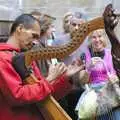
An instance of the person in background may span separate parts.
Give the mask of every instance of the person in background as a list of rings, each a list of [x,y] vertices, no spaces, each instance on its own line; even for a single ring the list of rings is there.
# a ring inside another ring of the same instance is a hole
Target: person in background
[[[77,30],[80,26],[81,24],[85,23],[86,20],[83,18],[83,14],[79,12],[75,12],[73,16],[70,20],[69,31],[70,33],[75,30]],[[63,60],[66,65],[68,65],[79,61],[77,58],[79,54],[81,51],[80,47],[81,49],[81,46],[70,55]],[[70,37],[69,40],[70,42]],[[68,42],[67,40],[66,42]]]
[[[85,63],[87,72],[88,72],[90,77],[89,78],[89,83],[90,87],[94,89],[97,93],[98,92],[107,84],[108,84],[110,78],[110,74],[111,75],[117,76],[116,75],[113,65],[111,53],[111,50],[106,48],[107,44],[106,38],[105,35],[105,31],[103,29],[99,29],[97,30],[96,30],[91,33],[90,34],[88,39],[89,41],[89,45],[87,50],[86,52],[81,54],[81,58]],[[103,116],[100,116],[96,119],[99,120],[103,119],[104,120],[109,119],[113,119],[112,116],[113,118],[112,114],[110,117],[106,112]]]
[[[74,109],[75,109],[76,104],[81,94],[84,90],[85,89],[81,88],[81,85],[76,81],[80,80],[81,82],[82,83],[87,81],[87,76],[88,76],[85,70],[82,70],[81,69],[80,74],[78,73],[72,77],[73,84],[72,88],[73,88],[70,93],[60,100],[59,101],[60,104],[66,111],[71,117],[72,119],[77,120],[77,116]],[[82,14],[78,12],[74,13],[69,12],[65,14],[63,20],[63,26],[64,32],[58,36],[57,35],[55,40],[54,40],[52,45],[54,46],[67,44],[67,43],[71,41],[70,36],[70,32],[72,32],[72,30],[77,29],[80,25],[81,24],[85,22],[86,21],[82,18]],[[58,62],[63,62],[68,66],[72,64],[75,65],[81,66],[81,64],[79,60],[76,60],[76,52],[77,51],[73,52],[74,53],[61,60],[58,60]],[[83,82],[83,79],[86,75],[86,78]],[[84,67],[82,68],[84,69]]]
[[[106,35],[104,30],[100,29],[99,30],[93,31],[89,36],[89,41],[88,41],[89,43],[87,51],[83,54],[85,54],[85,62],[88,63],[92,57],[99,57],[104,60],[104,64],[105,63],[109,73],[111,73],[111,74],[115,72],[114,68],[113,67],[111,52],[112,51],[108,48],[107,47],[107,40]]]
[[[40,18],[42,15],[43,14],[38,11],[32,11],[30,14],[38,20],[40,20]]]
[[[50,41],[52,37],[51,36],[53,32],[54,29],[53,28],[52,24],[53,20],[49,19],[51,18],[41,17],[40,21],[41,25],[41,34],[39,42],[42,48],[43,47],[51,46],[51,41]],[[60,99],[59,102],[66,111],[73,119],[77,118],[76,113],[75,115],[74,109],[77,99],[79,98],[77,94],[81,95],[79,94],[82,92],[81,87],[79,91],[78,89],[78,93],[76,90],[72,90],[72,94],[70,91],[69,95],[64,98]],[[43,60],[37,61],[39,68],[42,72],[42,74],[46,77],[47,77],[49,69],[51,69],[51,67],[62,62],[57,59],[52,59],[50,60]],[[68,13],[65,15],[64,22],[65,22],[64,26],[66,29],[67,30],[65,30],[68,35],[70,33],[67,33],[68,25],[69,27],[71,16],[72,18],[72,13]],[[73,84],[79,84],[79,78],[79,74],[75,76],[77,77],[72,80]],[[74,24],[77,21],[79,24],[79,20],[74,19]],[[81,77],[83,73],[82,72],[84,71],[80,72],[80,77]],[[77,30],[78,28],[78,26],[75,26]],[[56,38],[55,40],[51,40],[54,42],[55,42]],[[72,28],[74,26],[71,26],[71,30]],[[83,80],[81,79],[80,79],[81,82]],[[81,68],[83,69],[82,65]],[[79,65],[80,67],[80,64]]]
[[[73,16],[73,13],[72,12],[68,12],[64,15],[63,20],[63,27],[64,33],[69,33],[70,31],[69,27],[70,25],[70,21]]]
[[[62,92],[62,95],[71,89],[71,85],[69,79],[69,77],[78,72],[81,68],[77,66],[71,66],[68,68],[63,64],[62,63],[57,65],[57,72],[55,68],[50,74],[49,73],[47,78],[44,78],[41,74],[34,60],[29,67],[29,68],[25,66],[25,57],[23,53],[25,51],[30,50],[33,46],[33,41],[39,39],[41,30],[39,22],[36,18],[29,14],[23,14],[16,18],[11,27],[10,34],[10,35],[7,42],[5,43],[1,43],[0,46],[0,107],[0,120],[43,120],[43,116],[42,115],[38,109],[35,103],[45,99],[47,96],[53,93],[60,97],[62,97],[59,92]],[[25,81],[30,79],[33,80],[33,78],[37,79],[35,83],[36,84],[26,84]],[[59,78],[58,76],[55,80],[56,72],[58,73],[59,71]]]
[[[61,33],[58,37],[57,35],[56,38],[53,42],[52,44],[53,46],[62,45],[66,44],[71,41],[70,35],[70,31],[71,33],[74,29],[78,29],[78,28],[80,25],[81,24],[85,22],[84,18],[81,16],[83,16],[82,13],[78,12],[73,13],[69,12],[65,14],[63,20],[63,27],[64,31],[62,35]],[[76,60],[76,54],[78,53],[79,49],[79,47],[77,50],[73,52],[74,53],[68,56],[62,60],[59,61],[63,61],[66,65],[72,64],[72,62]]]
[[[34,17],[39,18],[38,20],[40,21],[41,29],[40,37],[39,41],[37,40],[38,41],[34,41],[34,45],[35,44],[33,48],[34,50],[36,47],[40,47],[43,48],[49,46],[50,46],[52,41],[50,40],[53,40],[53,36],[54,37],[52,33],[53,33],[55,29],[54,30],[53,22],[55,19],[56,18],[52,19],[54,18],[48,15],[35,14],[35,11],[34,14],[31,15]],[[41,71],[42,75],[45,77],[47,77],[50,65],[52,68],[52,63],[51,65],[52,59],[50,60],[38,60],[37,63],[38,66]],[[37,13],[39,13],[38,11]]]

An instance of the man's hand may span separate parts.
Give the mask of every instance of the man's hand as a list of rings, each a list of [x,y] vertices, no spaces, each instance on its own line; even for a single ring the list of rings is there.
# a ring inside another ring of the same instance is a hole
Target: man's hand
[[[49,81],[55,80],[55,79],[64,73],[67,69],[66,65],[63,63],[59,63],[55,65],[51,64],[49,67],[49,70],[48,75],[46,79]]]
[[[115,10],[113,9],[112,4],[108,4],[110,5],[107,5],[105,9],[103,14],[105,27],[106,29],[113,30],[118,23],[117,15],[115,14],[114,13]]]
[[[85,65],[83,65],[79,66],[75,64],[76,65],[72,65],[72,64],[68,66],[67,69],[66,74],[68,77],[72,77],[74,75],[78,72],[84,69],[85,67]]]
[[[30,73],[31,75],[31,70],[26,68],[28,67],[25,66],[25,57],[23,53],[19,53],[21,54],[18,54],[14,56],[13,56],[12,60],[12,64],[17,73],[19,74],[22,80],[27,79],[25,78],[29,77]]]

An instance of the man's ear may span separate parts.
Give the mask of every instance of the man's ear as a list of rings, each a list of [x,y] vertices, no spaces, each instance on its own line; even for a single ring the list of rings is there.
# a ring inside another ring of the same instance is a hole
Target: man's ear
[[[23,32],[24,30],[24,26],[25,25],[21,24],[17,27],[16,31],[19,33]]]

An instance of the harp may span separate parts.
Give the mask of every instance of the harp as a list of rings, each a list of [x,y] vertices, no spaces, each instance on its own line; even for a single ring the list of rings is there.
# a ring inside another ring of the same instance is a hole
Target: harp
[[[72,32],[71,35],[71,41],[67,44],[60,46],[52,47],[42,48],[38,48],[35,50],[30,50],[24,53],[25,57],[25,65],[28,66],[30,65],[32,61],[42,59],[60,58],[64,58],[64,57],[69,55],[70,54],[80,46],[80,45],[84,40],[87,35],[91,32],[97,29],[104,29],[104,22],[103,17],[99,17],[80,25],[79,29]],[[67,114],[61,107],[54,98],[50,95],[45,100],[38,103],[36,103],[38,108],[39,108],[45,119],[46,120],[72,120]],[[31,75],[31,79],[26,79],[27,83],[30,84],[34,84],[35,80],[36,82],[36,78],[34,78],[34,76]]]

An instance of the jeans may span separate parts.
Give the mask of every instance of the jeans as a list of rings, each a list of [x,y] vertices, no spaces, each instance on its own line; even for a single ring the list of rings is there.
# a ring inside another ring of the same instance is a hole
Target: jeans
[[[116,108],[118,109],[112,111],[111,113],[107,114],[107,113],[98,117],[97,116],[97,120],[120,120],[120,108]]]
[[[120,108],[117,108],[117,109],[113,111],[114,120],[120,120]]]
[[[105,114],[100,116],[95,119],[83,119],[86,120],[120,120],[120,108],[119,108],[115,110],[113,110],[111,114]],[[77,119],[80,120],[84,120],[82,119]]]

